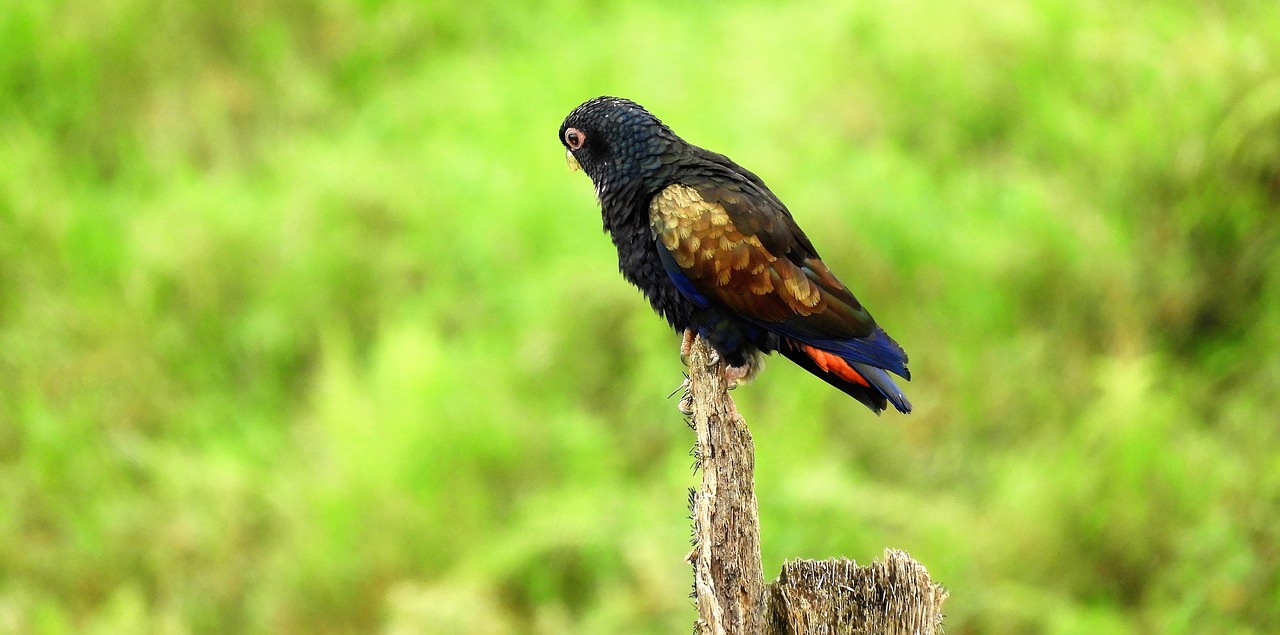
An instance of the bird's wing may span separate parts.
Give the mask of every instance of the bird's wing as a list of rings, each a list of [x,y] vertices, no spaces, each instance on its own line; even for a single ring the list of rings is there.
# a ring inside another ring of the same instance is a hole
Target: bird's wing
[[[874,319],[826,266],[780,202],[761,193],[754,183],[706,179],[705,183],[691,185],[679,183],[668,186],[653,197],[650,206],[650,222],[664,266],[673,283],[696,304],[718,303],[742,318],[806,345],[907,376],[905,352],[875,324]]]

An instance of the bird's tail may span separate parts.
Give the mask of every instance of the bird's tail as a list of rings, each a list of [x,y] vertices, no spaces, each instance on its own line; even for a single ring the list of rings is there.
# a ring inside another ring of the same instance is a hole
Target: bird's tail
[[[890,403],[901,413],[909,413],[912,407],[904,393],[884,369],[859,362],[848,360],[840,356],[799,342],[790,341],[781,347],[780,352],[799,366],[856,399],[878,414]]]

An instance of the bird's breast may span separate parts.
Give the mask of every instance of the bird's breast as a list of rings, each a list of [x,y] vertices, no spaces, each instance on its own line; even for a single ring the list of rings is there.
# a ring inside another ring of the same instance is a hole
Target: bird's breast
[[[666,273],[657,250],[655,239],[649,226],[646,204],[643,214],[633,210],[611,215],[609,208],[605,207],[605,226],[617,250],[620,271],[625,279],[641,291],[654,309],[660,314],[678,331],[688,327],[694,307],[684,298]]]

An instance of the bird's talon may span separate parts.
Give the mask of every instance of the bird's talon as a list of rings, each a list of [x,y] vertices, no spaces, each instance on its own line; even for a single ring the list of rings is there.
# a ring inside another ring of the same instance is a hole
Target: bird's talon
[[[688,367],[690,363],[689,360],[692,348],[696,338],[696,332],[687,328],[683,333],[682,340],[680,347],[680,358],[681,362],[684,366]]]

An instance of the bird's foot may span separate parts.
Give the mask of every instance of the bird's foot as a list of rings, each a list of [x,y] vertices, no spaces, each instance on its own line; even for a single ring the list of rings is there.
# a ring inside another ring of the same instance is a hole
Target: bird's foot
[[[729,391],[735,389],[740,383],[744,383],[747,378],[753,374],[750,363],[740,366],[725,365],[724,374],[727,381]]]
[[[725,365],[725,377],[732,382],[736,382],[745,379],[750,375],[752,370],[750,363],[739,366]]]
[[[696,332],[691,329],[686,329],[683,333],[682,341],[680,347],[680,359],[682,364],[687,367],[690,363],[689,358],[694,343],[696,338]]]
[[[691,353],[697,337],[696,331],[689,329],[684,330],[680,347],[680,359],[682,364],[687,367],[691,364]],[[710,369],[715,367],[720,361],[721,357],[714,347],[710,347],[709,359],[706,368]]]
[[[752,380],[764,368],[764,355],[758,352],[751,353],[743,365],[731,365],[726,363],[724,367],[724,376],[728,385],[728,389],[733,389]]]

